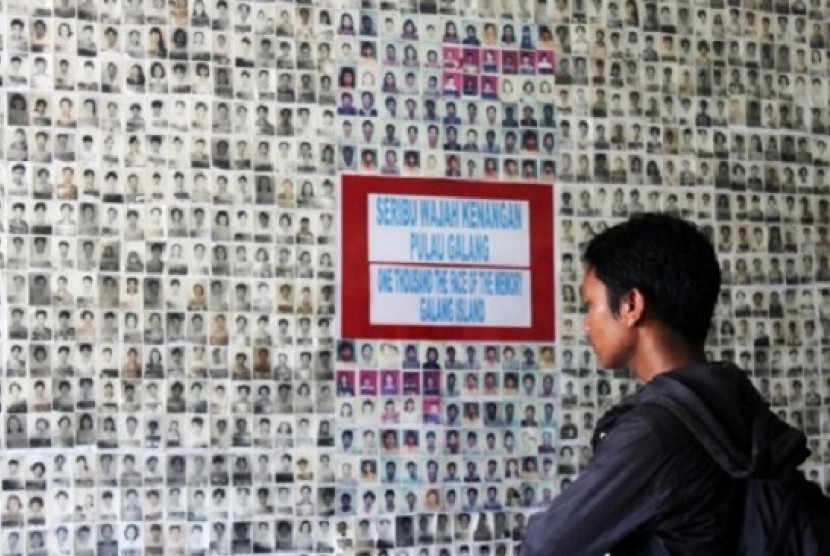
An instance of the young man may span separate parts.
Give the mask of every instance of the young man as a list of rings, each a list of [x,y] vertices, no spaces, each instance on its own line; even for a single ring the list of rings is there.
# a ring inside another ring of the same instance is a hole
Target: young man
[[[579,477],[546,510],[531,517],[521,553],[525,556],[556,554],[580,555],[613,554],[693,555],[734,555],[743,520],[743,477],[764,477],[795,469],[809,454],[803,434],[775,417],[747,378],[746,372],[731,364],[706,362],[704,344],[720,286],[719,266],[711,243],[693,225],[665,215],[646,214],[611,228],[594,238],[587,247],[585,257],[587,272],[580,287],[587,310],[584,327],[601,367],[608,369],[627,368],[646,385],[611,411],[597,424],[593,440],[594,456]]]

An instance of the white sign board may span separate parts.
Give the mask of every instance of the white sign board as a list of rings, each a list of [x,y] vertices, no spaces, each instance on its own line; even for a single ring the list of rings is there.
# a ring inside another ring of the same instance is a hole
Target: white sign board
[[[529,202],[522,200],[484,199],[388,194],[369,194],[368,222],[370,277],[370,323],[381,325],[481,326],[486,327],[529,327],[531,315]]]

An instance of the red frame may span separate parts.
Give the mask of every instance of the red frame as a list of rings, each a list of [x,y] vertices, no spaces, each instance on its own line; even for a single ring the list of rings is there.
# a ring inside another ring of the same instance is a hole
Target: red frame
[[[341,188],[340,271],[341,283],[339,299],[340,335],[349,338],[388,339],[533,341],[548,342],[555,340],[554,230],[553,213],[553,189],[549,184],[519,183],[502,184],[490,182],[437,178],[410,178],[343,174]],[[403,194],[494,199],[524,200],[529,202],[530,222],[530,250],[531,324],[528,328],[409,325],[373,325],[370,321],[370,287],[368,227],[368,195],[374,193]]]

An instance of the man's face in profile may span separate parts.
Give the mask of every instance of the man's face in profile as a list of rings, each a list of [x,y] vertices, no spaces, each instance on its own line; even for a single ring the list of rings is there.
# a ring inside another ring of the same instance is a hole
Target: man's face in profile
[[[630,298],[624,299],[616,316],[609,303],[606,285],[597,278],[593,270],[589,268],[584,277],[580,287],[581,295],[588,311],[584,326],[587,337],[596,354],[598,366],[605,368],[618,368],[623,366],[632,347],[632,325],[639,321],[642,315],[643,301],[642,295],[637,292],[629,293]]]

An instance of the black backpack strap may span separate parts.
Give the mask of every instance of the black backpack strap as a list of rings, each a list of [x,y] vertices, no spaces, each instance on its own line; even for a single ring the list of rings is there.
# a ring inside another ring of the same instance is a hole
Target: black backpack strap
[[[688,430],[679,417],[674,414],[669,408],[662,404],[654,402],[649,402],[641,405],[647,412],[651,424],[660,436],[663,441],[667,443],[675,442],[678,437],[678,430]],[[745,503],[748,494],[749,484],[747,480],[733,477],[737,487],[738,491],[736,495],[741,502],[736,506],[735,511],[740,513],[740,515],[735,515],[735,523],[744,523]],[[784,556],[777,553],[751,555],[754,556]],[[692,441],[698,442],[694,435],[690,434]],[[738,537],[734,540],[738,543]]]
[[[647,402],[639,405],[638,407],[645,411],[649,418],[650,423],[663,441],[670,442],[676,437],[679,430],[688,430],[678,417],[673,414],[667,407],[655,402]]]
[[[765,552],[765,556],[790,556],[787,548],[788,536],[794,529],[797,504],[795,489],[790,489],[787,495],[780,513],[777,517],[777,523],[768,540]]]

